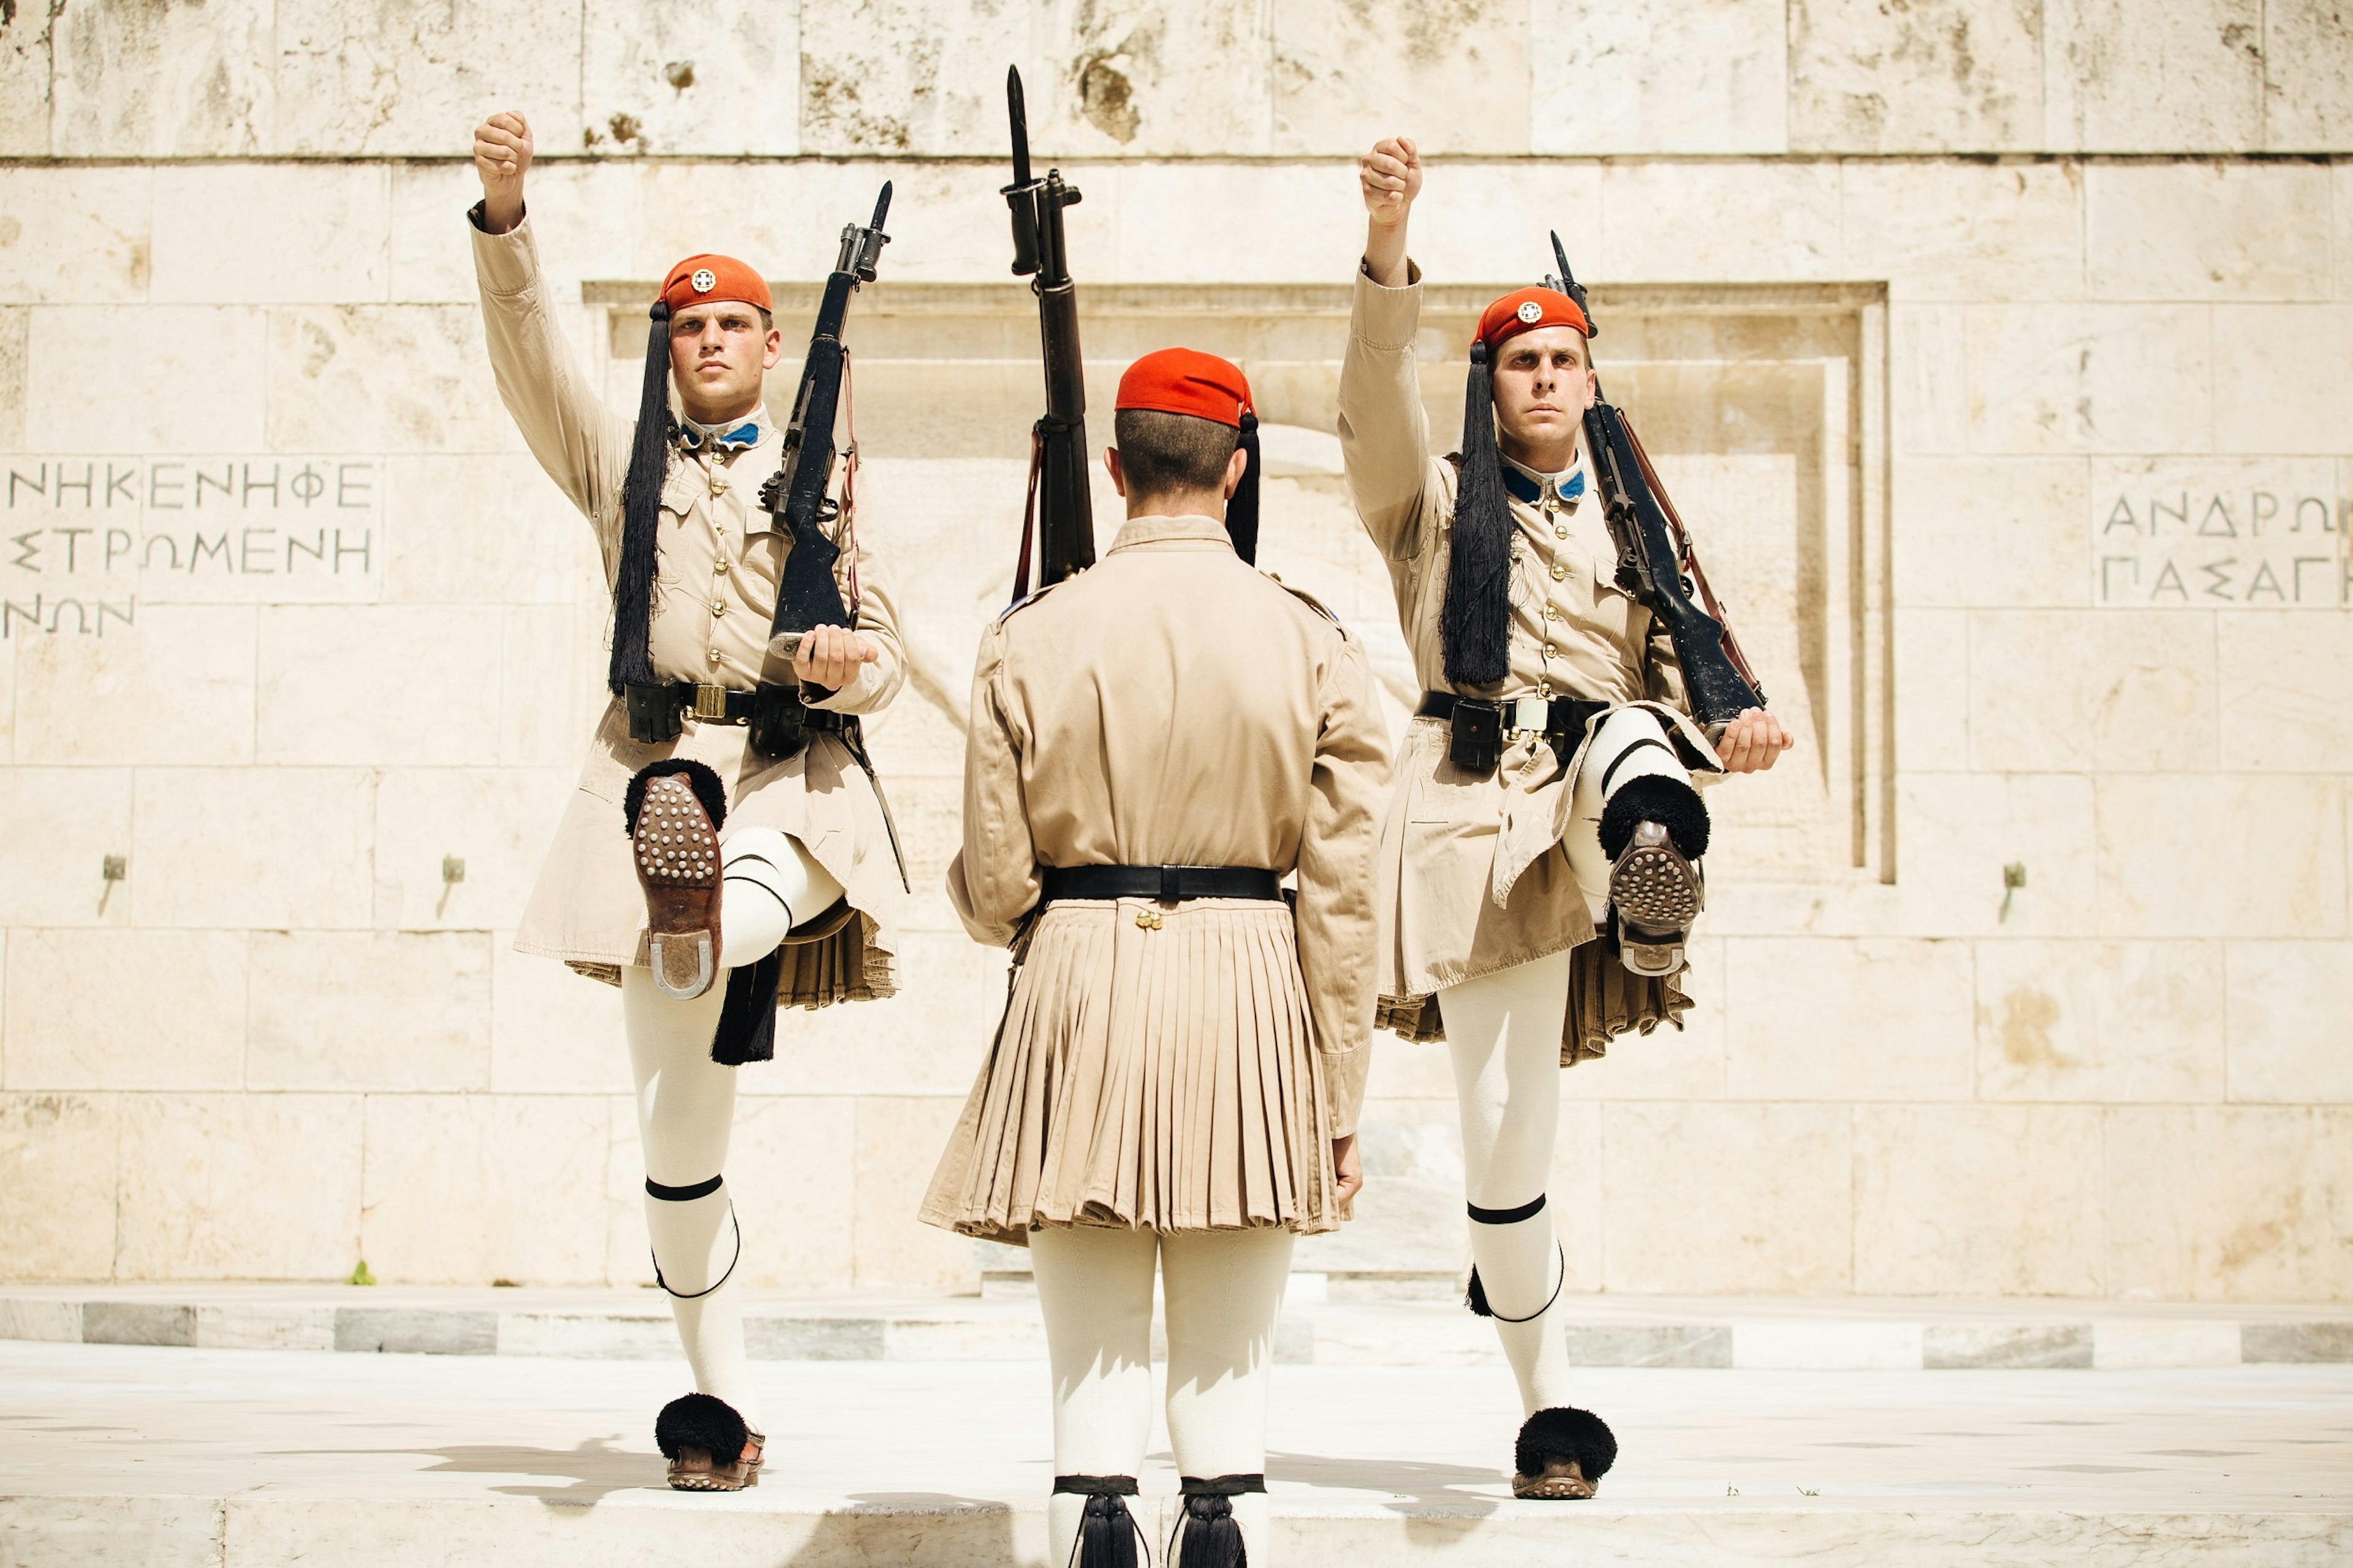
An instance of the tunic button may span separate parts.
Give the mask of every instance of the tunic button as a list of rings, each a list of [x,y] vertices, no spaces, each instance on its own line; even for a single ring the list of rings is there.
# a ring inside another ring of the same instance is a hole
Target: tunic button
[[[1565,580],[1567,574],[1566,565],[1556,563],[1553,566],[1551,574],[1554,581],[1560,581]]]
[[[714,647],[708,652],[708,660],[712,665],[716,666],[721,662],[722,657],[721,651]]]
[[[1566,540],[1568,536],[1568,530],[1564,526],[1556,526],[1556,534],[1558,539]]]
[[[1555,657],[1556,653],[1556,646],[1549,642],[1545,645],[1544,653],[1547,658]]]
[[[723,575],[730,570],[731,563],[726,557],[721,556],[714,563],[713,571],[715,575]]]
[[[729,487],[724,476],[715,475],[712,479],[711,492],[714,497],[723,495]]]
[[[727,606],[724,601],[720,601],[712,603],[712,611],[714,617],[723,616],[727,613]]]
[[[1555,607],[1548,605],[1544,611],[1545,618],[1549,622],[1557,618],[1558,612]]]

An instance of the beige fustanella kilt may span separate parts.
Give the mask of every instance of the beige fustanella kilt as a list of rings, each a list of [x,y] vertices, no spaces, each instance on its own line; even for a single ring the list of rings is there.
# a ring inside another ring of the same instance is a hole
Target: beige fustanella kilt
[[[728,789],[727,831],[744,825],[775,827],[794,838],[846,889],[845,904],[797,930],[786,940],[776,1004],[807,1007],[888,996],[895,991],[893,913],[902,889],[876,787],[837,735],[813,731],[796,756],[776,762],[748,749],[746,726],[688,722],[676,741],[651,745],[632,741],[622,704],[609,704],[519,927],[515,945],[520,952],[560,959],[583,974],[617,984],[622,965],[647,963],[646,900],[636,877],[624,822],[623,800],[628,780],[649,763],[675,755],[711,765]]]
[[[1022,1245],[1032,1228],[1087,1225],[1176,1232],[1284,1226],[1303,1235],[1335,1230],[1340,1223],[1323,1086],[1289,906],[1259,900],[1204,900],[1181,904],[1077,900],[1051,902],[1028,934],[997,1036],[939,1165],[921,1213],[926,1222],[981,1237]]]

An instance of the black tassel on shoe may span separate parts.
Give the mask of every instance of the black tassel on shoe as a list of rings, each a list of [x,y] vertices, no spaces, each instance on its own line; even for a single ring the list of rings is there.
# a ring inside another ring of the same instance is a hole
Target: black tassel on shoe
[[[691,1392],[670,1403],[658,1414],[655,1433],[658,1447],[667,1460],[676,1461],[685,1447],[707,1452],[714,1468],[723,1470],[734,1466],[741,1458],[750,1436],[746,1423],[732,1406],[712,1395]]]
[[[1207,1479],[1186,1477],[1180,1481],[1184,1512],[1178,1525],[1179,1535],[1171,1543],[1168,1560],[1185,1568],[1247,1568],[1246,1546],[1240,1527],[1232,1511],[1230,1498],[1245,1493],[1265,1492],[1263,1474],[1246,1474]]]
[[[1597,1482],[1613,1465],[1619,1448],[1611,1429],[1597,1414],[1575,1407],[1547,1407],[1530,1415],[1521,1428],[1515,1444],[1514,1463],[1520,1476],[1539,1476],[1549,1459],[1575,1460],[1587,1484]]]
[[[671,775],[683,776],[702,805],[714,830],[723,826],[727,809],[725,788],[718,773],[706,764],[691,759],[672,757],[657,761],[639,770],[627,784],[624,799],[625,832],[633,837],[649,783],[656,778]]]
[[[1615,861],[1630,844],[1635,829],[1642,821],[1656,822],[1665,828],[1673,846],[1687,859],[1696,860],[1705,854],[1710,834],[1710,817],[1697,789],[1680,780],[1656,773],[1633,777],[1608,797],[1598,829],[1600,847],[1608,858]]]
[[[1083,1495],[1087,1500],[1069,1568],[1138,1568],[1137,1542],[1144,1539],[1142,1529],[1127,1508],[1124,1499],[1138,1495],[1135,1477],[1068,1475],[1055,1477],[1053,1490],[1056,1495]]]

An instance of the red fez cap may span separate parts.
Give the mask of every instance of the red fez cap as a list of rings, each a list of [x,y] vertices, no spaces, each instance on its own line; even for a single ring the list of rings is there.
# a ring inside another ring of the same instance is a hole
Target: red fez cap
[[[1243,416],[1253,412],[1248,383],[1238,366],[1216,355],[1175,346],[1136,359],[1124,374],[1118,387],[1115,408],[1162,412],[1198,417],[1239,429]]]
[[[740,260],[721,255],[702,254],[684,258],[670,269],[663,283],[659,297],[674,314],[689,306],[717,301],[742,301],[772,311],[773,302],[769,289],[757,271]]]
[[[1504,296],[1489,305],[1481,317],[1475,341],[1486,343],[1491,349],[1519,332],[1552,326],[1569,326],[1589,340],[1591,326],[1584,311],[1567,295],[1542,287],[1529,287]]]

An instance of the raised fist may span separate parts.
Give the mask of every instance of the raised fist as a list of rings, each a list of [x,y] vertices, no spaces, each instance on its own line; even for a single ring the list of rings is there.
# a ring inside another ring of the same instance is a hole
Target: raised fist
[[[523,177],[533,157],[533,146],[528,124],[520,113],[501,110],[478,126],[474,133],[473,160],[484,191],[486,220],[492,232],[506,232],[521,220],[523,207]]]
[[[1408,138],[1395,137],[1380,140],[1360,161],[1360,184],[1366,208],[1374,223],[1386,226],[1401,223],[1422,187],[1423,170],[1416,143]]]

